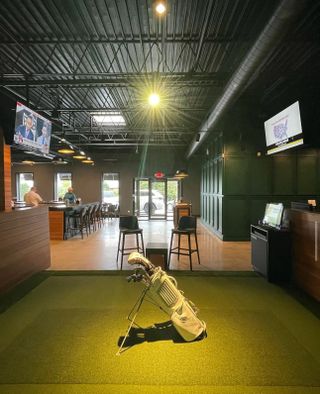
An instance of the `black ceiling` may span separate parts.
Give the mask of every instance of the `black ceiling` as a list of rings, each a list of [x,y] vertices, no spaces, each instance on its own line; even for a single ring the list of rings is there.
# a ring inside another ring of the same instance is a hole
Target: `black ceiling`
[[[108,149],[136,149],[137,145],[173,146],[187,149],[209,111],[273,14],[280,0],[168,0],[168,13],[163,18],[155,15],[153,1],[147,0],[1,0],[0,5],[0,93],[18,99],[49,118],[58,115],[54,132],[57,137],[64,137],[70,142],[93,152]],[[319,64],[319,30],[320,1],[302,1],[304,5],[285,37],[274,44],[258,72],[249,79],[246,88],[259,95],[262,102],[282,93],[289,81],[304,78],[306,73],[318,79]],[[93,121],[92,114],[101,111],[119,111],[125,119],[126,126],[99,126]],[[159,91],[162,100],[160,107],[155,110],[150,108],[147,102],[147,94],[155,90]]]

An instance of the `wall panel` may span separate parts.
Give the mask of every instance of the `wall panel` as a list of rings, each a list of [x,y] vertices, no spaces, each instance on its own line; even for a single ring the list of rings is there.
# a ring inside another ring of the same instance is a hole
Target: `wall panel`
[[[236,197],[224,197],[223,206],[223,236],[229,240],[246,240],[248,236],[249,226],[250,226],[249,211],[249,206],[248,202],[246,198]]]
[[[247,193],[248,187],[248,174],[249,162],[247,157],[228,156],[223,160],[225,160],[224,171],[224,194],[235,195],[243,195]]]
[[[296,193],[296,161],[294,155],[282,156],[278,156],[274,155],[272,159],[273,159],[273,194],[284,195],[291,195]]]
[[[249,169],[248,174],[249,179],[248,192],[253,195],[267,195],[272,193],[272,159],[269,157],[259,157],[253,156],[250,161],[250,165]]]
[[[318,159],[316,155],[312,156],[297,156],[297,195],[315,194],[319,193],[318,172]]]

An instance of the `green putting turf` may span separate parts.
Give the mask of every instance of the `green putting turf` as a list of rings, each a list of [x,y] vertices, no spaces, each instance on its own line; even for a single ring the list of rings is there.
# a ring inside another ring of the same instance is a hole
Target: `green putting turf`
[[[160,324],[154,328],[152,324],[167,322],[169,318],[152,304],[144,303],[137,322],[145,329],[135,330],[127,343],[131,346],[120,356],[116,356],[119,341],[125,333],[127,326],[126,316],[143,288],[143,284],[127,283],[123,275],[109,275],[50,276],[4,311],[0,316],[0,393],[107,393],[111,392],[120,393],[236,393],[320,393],[320,320],[280,288],[254,276],[224,277],[177,274],[179,287],[200,309],[200,317],[207,322],[208,338],[192,343],[183,343],[172,327]]]

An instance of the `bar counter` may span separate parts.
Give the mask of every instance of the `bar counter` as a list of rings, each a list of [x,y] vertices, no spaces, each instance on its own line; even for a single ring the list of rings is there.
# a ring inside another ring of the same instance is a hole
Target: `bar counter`
[[[60,202],[44,202],[39,205],[39,207],[47,207],[48,211],[49,222],[50,240],[65,240],[67,237],[68,228],[67,230],[67,218],[70,213],[81,210],[80,209],[91,204],[74,204],[66,205],[65,203],[58,201]],[[23,202],[18,202],[13,209],[16,211],[20,211],[32,209],[35,209],[35,207],[30,207],[26,206]]]
[[[79,210],[86,205],[82,205],[76,204],[67,206],[62,203],[54,203],[56,204],[48,203],[49,214],[49,218],[50,240],[62,240],[66,239],[66,220],[68,213]]]

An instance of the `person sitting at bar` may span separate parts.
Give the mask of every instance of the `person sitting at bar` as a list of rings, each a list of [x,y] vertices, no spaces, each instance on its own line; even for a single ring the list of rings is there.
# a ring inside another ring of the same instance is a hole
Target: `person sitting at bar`
[[[34,187],[31,187],[30,191],[24,194],[24,201],[29,205],[38,206],[40,202],[44,201],[43,200],[39,194],[37,193],[37,189],[34,185]]]
[[[73,204],[76,203],[76,198],[77,200],[75,193],[74,195],[73,189],[74,188],[70,187],[68,188],[68,192],[66,192],[64,196],[64,200],[69,200],[69,203]]]

